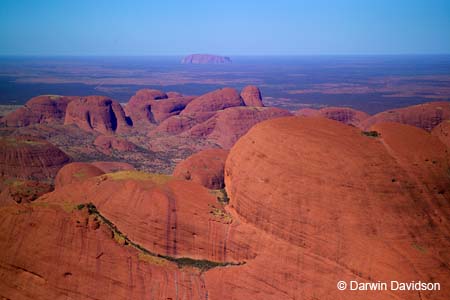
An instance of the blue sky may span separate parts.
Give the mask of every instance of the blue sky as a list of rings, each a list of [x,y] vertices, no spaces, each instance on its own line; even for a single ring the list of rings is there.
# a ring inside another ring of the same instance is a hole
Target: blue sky
[[[258,55],[335,54],[450,54],[450,0],[344,0],[326,1],[320,0],[234,1],[173,0],[151,1],[84,0],[72,1],[50,0],[1,0],[0,5],[0,55],[182,55],[192,53],[211,53],[227,55]]]

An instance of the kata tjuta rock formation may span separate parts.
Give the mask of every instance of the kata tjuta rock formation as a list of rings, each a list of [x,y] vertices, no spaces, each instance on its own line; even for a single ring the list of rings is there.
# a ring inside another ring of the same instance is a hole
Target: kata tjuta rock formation
[[[182,134],[182,136],[203,138],[225,149],[231,148],[238,139],[243,135],[254,125],[262,121],[279,117],[291,116],[291,113],[282,109],[270,107],[234,107],[219,111],[212,117],[206,121],[196,125],[186,132]]]
[[[418,281],[448,283],[450,271],[446,266],[449,228],[449,191],[448,162],[445,157],[445,148],[426,132],[400,124],[388,124],[394,132],[392,137],[385,132],[378,138],[365,136],[356,128],[321,118],[281,118],[260,123],[252,128],[230,151],[225,168],[225,183],[231,206],[240,217],[240,221],[250,223],[269,234],[282,240],[275,246],[268,244],[255,245],[259,249],[257,258],[239,270],[230,269],[222,272],[222,282],[217,278],[216,285],[224,287],[221,292],[229,291],[228,298],[238,297],[238,292],[251,296],[244,286],[253,286],[254,275],[273,279],[285,294],[280,298],[367,299],[369,294],[337,290],[334,286],[339,280],[371,282],[397,280],[401,282]],[[449,290],[434,292],[406,292],[376,291],[376,299],[444,299],[449,297]],[[439,191],[433,188],[444,183],[448,189]],[[244,288],[226,289],[237,284]],[[206,279],[219,271],[211,270]],[[210,297],[221,297],[211,292]],[[417,138],[420,142],[412,141],[411,137]],[[431,173],[439,176],[427,177]]]
[[[232,63],[232,61],[230,57],[214,55],[210,54],[192,54],[183,58],[181,61],[182,64],[227,64]]]
[[[326,108],[316,109],[306,108],[298,110],[295,114],[299,116],[320,116],[337,121],[341,122],[348,125],[358,126],[363,121],[370,117],[370,115],[364,112],[350,108],[346,107],[324,107]]]
[[[237,267],[243,264],[241,260],[254,256],[247,241],[234,238],[228,242],[231,232],[240,232],[215,196],[199,184],[167,177],[136,172],[120,172],[86,179],[83,184],[74,186],[70,184],[42,197],[33,205],[0,207],[2,218],[0,228],[8,233],[0,236],[0,246],[4,247],[0,259],[0,273],[3,279],[0,283],[2,296],[12,299],[55,299],[67,297],[78,299],[145,299],[149,297],[155,299],[209,299],[204,273],[211,268]],[[87,198],[95,200],[95,205],[84,203]],[[19,237],[13,232],[20,232]]]
[[[178,134],[191,128],[195,125],[205,121],[212,117],[217,111],[232,107],[241,106],[245,105],[237,90],[230,88],[223,88],[208,93],[195,98],[187,104],[185,108],[178,114],[180,115],[173,116],[163,121],[156,129],[156,133],[161,133]]]
[[[448,163],[445,146],[435,137],[423,130],[395,123],[375,125],[380,135],[367,136],[357,128],[324,118],[285,117],[258,123],[234,145],[226,160],[224,174],[229,204],[212,191],[197,183],[164,175],[125,171],[85,178],[79,182],[65,185],[29,204],[19,206],[9,205],[1,207],[0,264],[0,289],[2,296],[10,299],[35,298],[56,299],[60,298],[133,299],[238,299],[366,299],[373,296],[379,299],[449,299],[450,290],[443,288],[450,283],[450,271],[447,266],[449,242],[449,190]],[[437,282],[441,284],[441,291],[340,291],[335,287],[339,280],[366,282],[412,281]]]
[[[31,137],[11,136],[0,138],[0,175],[10,177],[25,179],[48,180],[53,178],[61,167],[70,161],[70,157],[62,151],[47,141]]]
[[[136,171],[121,171],[116,173],[90,178],[76,185],[84,192],[78,194],[74,192],[74,185],[66,185],[61,188],[56,189],[54,193],[47,195],[44,199],[46,203],[61,204],[61,199],[75,205],[84,203],[83,196],[91,200],[98,210],[130,240],[140,245],[152,253],[179,258],[188,257],[192,259],[203,259],[222,263],[229,262],[238,263],[253,255],[247,242],[238,240],[228,243],[227,231],[231,229],[232,217],[224,209],[224,204],[217,201],[217,195],[197,183],[179,179],[166,175],[144,173]]]
[[[241,92],[240,95],[244,102],[246,106],[262,107],[263,105],[261,93],[259,89],[255,86],[249,85],[250,86],[246,86]]]
[[[246,105],[235,88],[224,88],[217,90],[213,91],[198,97],[191,101],[180,114],[185,116],[190,114],[199,113],[212,113],[216,111],[225,109],[231,107],[242,106]]]
[[[19,204],[24,203],[28,203],[34,201],[42,195],[52,191],[54,187],[49,183],[40,181],[19,179],[10,177],[8,178],[2,177],[0,183],[0,206],[14,203],[14,202]]]
[[[226,158],[228,154],[228,150],[218,149],[207,149],[194,154],[178,164],[173,172],[173,176],[198,183],[210,189],[220,189],[224,188],[224,167]]]
[[[103,133],[123,132],[130,128],[130,122],[127,118],[123,109],[118,102],[107,97],[101,96],[87,96],[71,101],[67,106],[64,124],[74,124],[85,130],[94,130]]]
[[[56,147],[46,141],[30,137],[9,136],[0,138],[0,205],[14,202],[19,203],[23,203],[33,201],[43,194],[49,192],[53,189],[51,182],[60,168],[71,160],[66,154]]]
[[[72,96],[42,95],[43,96],[38,96],[31,99],[22,107],[6,115],[1,121],[4,125],[11,127],[19,127],[42,123],[63,123],[67,106],[69,102],[79,97]]]
[[[259,90],[255,93],[254,87],[250,86],[243,89],[240,95],[237,90],[230,88],[224,88],[200,96],[191,101],[179,115],[171,117],[162,122],[150,135],[165,133],[172,135],[178,135],[185,138],[192,137],[206,140],[222,148],[229,149],[237,139],[247,132],[256,123],[273,118],[291,115],[291,113],[282,109],[267,107],[263,107]],[[247,102],[253,106],[247,106],[241,95],[245,95]],[[257,98],[251,97],[257,94]],[[260,102],[256,101],[258,98]]]
[[[133,121],[135,125],[141,124],[145,125],[152,124],[158,124],[169,117],[180,113],[193,98],[188,96],[186,97],[178,93],[173,92],[165,93],[159,90],[147,89],[141,89],[130,99],[126,106],[126,111],[128,115]]]
[[[441,101],[443,102],[430,102],[382,112],[374,115],[364,121],[360,125],[360,127],[366,130],[370,128],[374,124],[382,122],[396,122],[414,126],[430,131],[442,121],[450,119],[450,102]]]
[[[57,174],[55,180],[55,189],[61,188],[66,185],[74,183],[79,183],[90,177],[96,177],[105,173],[99,168],[92,164],[77,162],[73,162],[75,163],[70,163],[61,168]]]
[[[422,129],[402,124],[390,122],[374,124],[370,129],[377,132],[381,135],[383,142],[388,146],[392,156],[396,159],[399,165],[410,174],[411,179],[414,179],[408,183],[413,184],[418,188],[422,188],[426,193],[421,197],[436,206],[435,213],[430,215],[431,219],[439,214],[439,205],[435,200],[440,200],[449,199],[450,189],[449,176],[442,176],[449,171],[449,153],[445,144],[437,137],[428,133]],[[435,221],[440,222],[441,218],[445,218],[449,217],[444,214],[439,216]]]
[[[176,299],[177,295],[190,295],[185,299],[207,299],[207,291],[204,282],[197,269],[179,268],[176,263],[142,253],[129,245],[125,246],[112,238],[113,232],[92,209],[80,206],[80,210],[74,206],[66,208],[54,205],[47,205],[43,202],[42,206],[13,207],[13,206],[0,207],[2,218],[0,228],[9,233],[0,237],[0,243],[3,248],[0,260],[2,280],[0,286],[2,296],[8,299],[58,299],[70,297],[72,299],[143,299],[147,298],[160,299]],[[17,248],[17,242],[9,243],[8,238],[21,242],[21,246]],[[16,232],[20,232],[21,236],[13,235],[12,226]]]

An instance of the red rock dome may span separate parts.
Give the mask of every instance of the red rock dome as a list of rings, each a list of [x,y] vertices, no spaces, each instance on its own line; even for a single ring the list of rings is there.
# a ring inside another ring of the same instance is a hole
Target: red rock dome
[[[79,191],[74,191],[73,186],[67,186],[57,190],[44,199],[48,203],[61,203],[61,199],[73,204],[84,203],[88,198],[104,216],[132,240],[154,253],[176,257],[188,257],[196,259],[207,259],[213,261],[238,261],[250,255],[247,243],[237,239],[234,244],[226,244],[226,232],[231,223],[232,218],[224,209],[222,204],[218,202],[215,195],[202,186],[196,183],[177,179],[167,175],[151,174],[135,171],[121,171],[81,181]],[[245,247],[239,251],[239,247]]]
[[[125,132],[130,126],[130,125],[120,104],[116,101],[103,96],[87,96],[70,102],[67,107],[64,124],[74,124],[85,130],[93,130],[104,133]]]
[[[65,153],[55,146],[47,141],[31,137],[11,136],[0,138],[0,175],[3,176],[26,179],[48,180],[53,178],[62,166],[70,162],[70,158]]]
[[[346,107],[328,107],[317,110],[308,108],[302,109],[296,112],[296,115],[301,116],[320,116],[340,122],[348,125],[357,126],[363,121],[370,117],[370,115],[364,112],[350,108]]]
[[[231,148],[235,142],[253,126],[262,121],[274,118],[281,117],[290,116],[291,113],[282,109],[270,107],[232,107],[218,112],[211,118],[206,121],[194,126],[184,134],[185,136],[202,137],[216,144],[225,149]]]
[[[251,85],[247,86],[242,90],[240,95],[244,102],[246,106],[262,107],[265,105],[263,105],[261,93],[259,89],[255,86]]]
[[[126,106],[126,110],[127,114],[136,124],[141,123],[145,124],[152,123],[156,123],[151,112],[151,104],[153,100],[167,99],[169,97],[163,92],[158,90],[150,89],[141,89],[136,92],[136,94],[131,97]]]
[[[291,117],[271,120],[259,123],[240,139],[231,150],[225,165],[225,184],[232,206],[243,222],[248,222],[280,240],[280,245],[272,247],[272,255],[267,253],[264,262],[260,251],[260,271],[266,279],[284,272],[270,261],[288,261],[294,265],[289,273],[295,278],[289,285],[294,289],[301,286],[302,293],[283,288],[291,298],[301,294],[303,298],[313,298],[320,289],[331,299],[368,297],[347,291],[339,291],[333,287],[339,280],[388,281],[394,278],[402,283],[415,280],[443,282],[449,282],[449,271],[440,263],[447,260],[446,251],[450,245],[447,238],[448,200],[448,190],[434,191],[433,187],[443,182],[449,187],[448,162],[445,158],[445,150],[427,132],[404,126],[387,125],[379,137],[367,136],[357,129],[328,119]],[[257,273],[249,270],[246,276],[230,270],[227,275],[240,277],[227,281],[235,283]],[[392,292],[377,292],[377,298],[389,298]],[[283,251],[283,259],[278,259],[274,253]],[[282,247],[282,240],[295,248]],[[448,297],[446,292],[438,294],[437,298]],[[426,176],[429,174],[439,175],[441,179]],[[408,138],[413,136],[419,141],[410,142]],[[295,284],[301,277],[303,282],[300,286]],[[436,161],[424,161],[424,156]],[[422,178],[421,171],[427,172]],[[422,146],[416,150],[417,143]]]
[[[102,170],[93,165],[88,163],[75,162],[66,165],[60,169],[56,176],[55,181],[55,188],[57,189],[70,184],[75,183],[79,183],[84,180],[88,178],[98,176],[104,174]]]
[[[384,122],[396,122],[418,127],[430,131],[444,120],[450,120],[450,102],[430,102],[412,106],[391,110],[382,112],[372,116],[361,123],[360,127],[367,131],[373,124]]]
[[[170,91],[166,93],[167,97],[170,98],[174,98],[183,97],[183,94],[182,94],[178,92]]]
[[[22,107],[10,113],[3,118],[2,121],[6,126],[15,127],[27,126],[32,124],[47,123],[63,123],[68,103],[79,97],[72,96],[42,95],[43,96],[38,96],[31,99]]]
[[[173,176],[186,180],[189,180],[200,184],[209,189],[220,189],[224,188],[224,166],[228,151],[220,149],[207,149],[194,154],[178,164],[173,172]]]
[[[184,115],[201,112],[212,112],[225,109],[229,107],[240,106],[244,106],[245,104],[236,89],[230,88],[223,88],[203,95],[196,98],[188,104],[181,114]]]

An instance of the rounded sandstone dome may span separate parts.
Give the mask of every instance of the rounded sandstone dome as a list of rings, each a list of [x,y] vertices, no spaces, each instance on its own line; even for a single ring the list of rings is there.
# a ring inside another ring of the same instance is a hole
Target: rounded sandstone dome
[[[382,240],[389,237],[391,247],[405,247],[404,252],[411,253],[410,244],[419,241],[424,244],[433,243],[433,238],[440,238],[435,226],[442,226],[441,221],[446,218],[446,208],[440,206],[449,195],[445,186],[450,186],[449,167],[445,153],[445,147],[425,131],[400,124],[390,124],[382,127],[383,133],[379,137],[368,136],[356,128],[323,118],[288,117],[270,120],[258,124],[239,140],[230,151],[225,168],[225,184],[231,206],[242,218],[269,233],[302,248],[320,250],[321,256],[332,257],[340,249],[346,249],[346,256],[355,258],[351,263],[364,267],[365,250],[372,249],[381,253],[387,251],[385,264],[390,260],[399,267],[400,258],[385,249]],[[389,270],[381,270],[371,272],[378,275]],[[419,233],[414,229],[421,228]]]
[[[55,188],[57,189],[69,184],[82,181],[88,178],[95,177],[104,174],[102,170],[95,166],[89,163],[75,162],[66,165],[58,171],[55,181]]]
[[[226,158],[228,154],[228,151],[220,149],[207,149],[194,154],[178,164],[173,172],[173,176],[183,179],[192,181],[200,184],[210,189],[220,189],[224,187],[224,167]]]
[[[430,131],[441,122],[450,119],[450,101],[442,101],[440,102],[430,102],[381,112],[370,117],[361,122],[359,126],[365,130],[367,130],[373,125],[377,123],[388,122],[396,122],[421,128]]]
[[[67,106],[71,101],[78,98],[74,96],[42,95],[41,95],[30,99],[24,106],[10,113],[3,118],[2,121],[6,126],[13,127],[18,127],[27,126],[32,124],[49,123],[63,123]]]
[[[26,179],[32,179],[43,180],[52,179],[63,165],[70,162],[70,157],[54,145],[46,141],[32,137],[18,136],[11,136],[0,138],[0,175]]]
[[[201,112],[209,112],[221,110],[231,107],[241,106],[245,105],[237,90],[233,88],[226,87],[226,88],[216,90],[203,95],[198,97],[191,101],[181,113],[183,115]]]
[[[120,103],[105,96],[87,96],[71,101],[67,106],[64,122],[65,125],[74,124],[80,128],[89,131],[94,130],[104,134],[124,131],[131,126],[130,122],[126,119],[125,113]]]
[[[262,107],[263,105],[261,93],[258,87],[250,85],[242,89],[241,94],[240,94],[246,106]]]

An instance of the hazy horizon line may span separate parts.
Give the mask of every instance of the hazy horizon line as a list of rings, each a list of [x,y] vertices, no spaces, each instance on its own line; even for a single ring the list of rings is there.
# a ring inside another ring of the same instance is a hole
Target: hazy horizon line
[[[193,52],[186,54],[4,54],[0,53],[0,57],[182,57],[194,54],[207,54],[220,56],[237,57],[261,57],[265,56],[270,57],[290,57],[313,56],[450,56],[450,53],[317,53],[281,54],[272,53],[270,54],[261,54],[257,53],[253,54],[221,54],[210,52]]]

